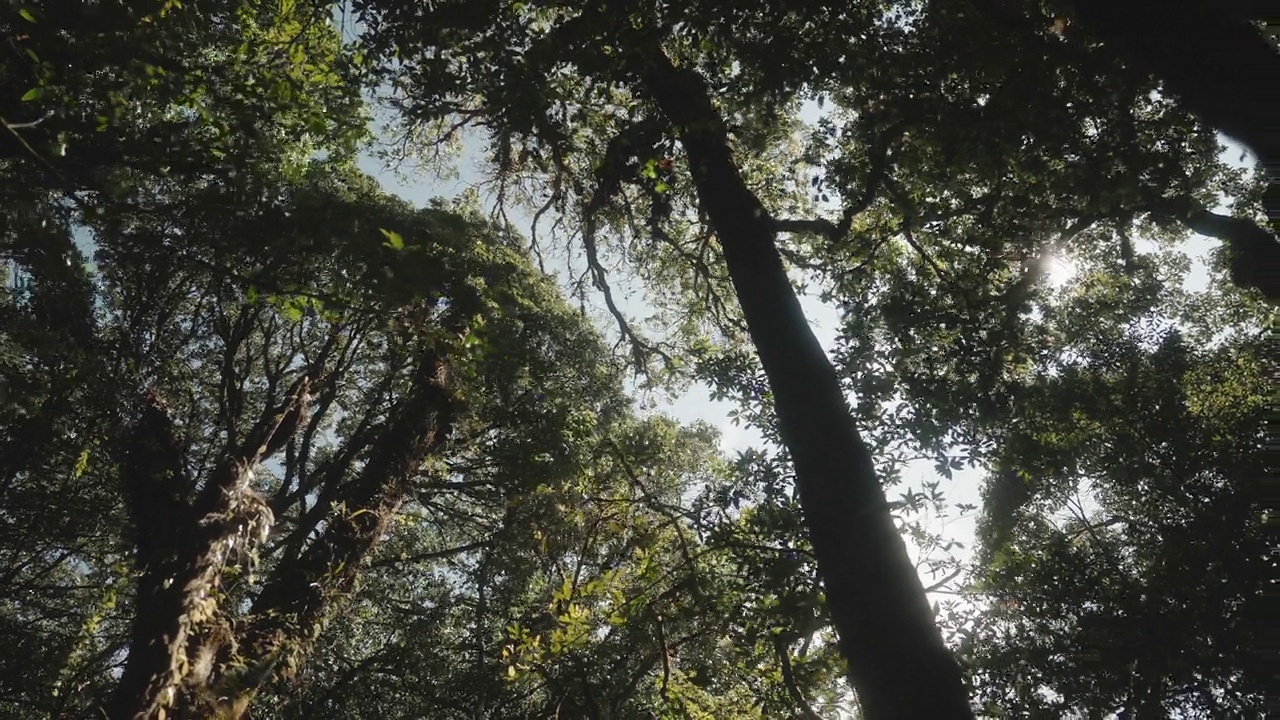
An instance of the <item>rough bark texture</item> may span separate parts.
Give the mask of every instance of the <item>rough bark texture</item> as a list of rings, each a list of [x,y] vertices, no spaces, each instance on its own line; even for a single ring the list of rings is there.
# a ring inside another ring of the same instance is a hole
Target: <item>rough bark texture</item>
[[[306,378],[302,378],[283,407],[265,413],[247,437],[214,468],[198,495],[184,469],[184,449],[163,398],[153,389],[146,394],[140,418],[124,445],[125,502],[134,525],[137,544],[135,562],[140,571],[129,655],[120,680],[105,710],[111,720],[147,719],[168,716],[185,687],[203,683],[208,670],[205,656],[223,654],[228,643],[228,627],[217,605],[222,570],[232,555],[254,552],[272,526],[270,510],[251,487],[253,469],[269,456],[268,449],[277,445],[276,436],[294,432],[283,421],[304,412]]]
[[[325,531],[296,557],[282,557],[248,615],[235,619],[235,612],[217,605],[222,571],[232,559],[227,552],[253,552],[265,543],[272,519],[266,503],[251,489],[252,469],[275,453],[305,421],[307,379],[304,375],[283,405],[265,414],[243,443],[216,468],[196,498],[183,474],[183,450],[163,401],[153,393],[125,446],[126,500],[136,528],[137,564],[141,572],[129,655],[120,682],[104,710],[109,720],[151,720],[155,718],[243,718],[257,692],[271,679],[291,677],[321,631],[329,610],[357,581],[362,560],[380,540],[423,462],[448,440],[452,398],[446,386],[446,363],[432,352],[423,352],[417,361],[415,383],[376,431],[365,463],[355,478],[326,490]]]
[[[719,239],[746,323],[773,392],[781,436],[793,459],[799,493],[840,644],[866,719],[973,718],[959,667],[941,639],[923,588],[895,525],[869,453],[854,424],[834,370],[808,324],[776,248],[773,221],[741,177],[732,158],[723,121],[714,108],[704,82],[696,72],[676,67],[655,44],[637,64],[647,91],[675,127],[688,156],[699,199]]]

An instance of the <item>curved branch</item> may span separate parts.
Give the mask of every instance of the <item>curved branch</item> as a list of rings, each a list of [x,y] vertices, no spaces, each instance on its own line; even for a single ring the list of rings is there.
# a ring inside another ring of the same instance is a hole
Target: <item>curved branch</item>
[[[596,174],[596,188],[582,210],[583,218],[582,239],[593,286],[602,293],[607,310],[617,323],[622,340],[630,345],[633,362],[638,371],[644,372],[649,356],[661,357],[669,366],[675,362],[668,354],[643,339],[632,328],[630,322],[617,306],[607,279],[607,272],[600,260],[596,239],[597,215],[618,191],[623,179],[622,174],[628,154],[635,145],[637,134],[641,137],[652,129],[642,124],[636,124],[628,127],[611,140],[601,165]],[[569,179],[576,193],[584,198],[586,194],[580,183],[573,180],[571,171],[565,161],[558,133],[544,123],[539,129],[553,151],[553,159],[558,173],[557,182],[562,178]]]
[[[781,635],[774,635],[774,645],[780,664],[783,681],[788,693],[799,708],[805,720],[822,720],[821,716],[815,711],[805,698],[798,685],[790,658],[790,653]]]
[[[1235,284],[1260,291],[1264,297],[1273,302],[1280,301],[1280,242],[1274,233],[1247,219],[1228,216],[1210,211],[1201,203],[1189,197],[1183,197],[1166,202],[1164,206],[1152,211],[1156,214],[1175,218],[1194,232],[1221,240],[1230,248],[1229,271],[1232,280]]]
[[[613,297],[612,290],[607,280],[607,273],[599,259],[595,236],[595,223],[593,218],[587,217],[582,233],[582,238],[593,286],[600,291],[608,311],[617,323],[622,339],[630,345],[635,368],[640,371],[644,370],[648,356],[659,356],[669,365],[673,362],[672,358],[665,352],[641,338],[632,328],[628,319],[617,306]]]
[[[824,218],[808,219],[775,219],[773,223],[775,232],[789,232],[810,233],[824,236],[831,242],[842,240],[848,233],[856,216],[866,210],[873,203],[879,192],[881,185],[885,183],[891,163],[889,149],[895,139],[901,136],[901,130],[891,129],[883,134],[873,147],[872,163],[864,190],[860,199],[855,203],[845,208],[838,223],[834,223]]]

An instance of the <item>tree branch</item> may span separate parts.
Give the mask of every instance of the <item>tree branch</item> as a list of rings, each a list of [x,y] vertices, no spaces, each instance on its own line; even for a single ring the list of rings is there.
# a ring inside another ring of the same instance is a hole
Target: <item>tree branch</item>
[[[806,219],[774,219],[773,223],[775,232],[800,233],[809,233],[823,236],[833,243],[845,238],[851,228],[854,218],[869,207],[874,202],[880,187],[885,181],[888,169],[891,164],[888,150],[893,141],[884,136],[900,136],[901,132],[892,131],[887,131],[876,144],[865,188],[860,199],[855,203],[846,207],[838,224],[824,218]]]
[[[815,711],[805,698],[798,685],[790,658],[790,653],[781,635],[774,635],[774,647],[780,663],[783,681],[788,693],[799,708],[805,720],[822,720],[821,716]]]
[[[1228,216],[1208,210],[1203,204],[1188,196],[1166,201],[1152,210],[1153,214],[1176,218],[1194,232],[1221,240],[1231,249],[1228,267],[1232,281],[1237,285],[1258,290],[1264,297],[1273,302],[1280,302],[1280,242],[1272,232],[1247,219]]]
[[[926,593],[938,591],[961,574],[965,568],[961,567],[957,567],[943,578],[924,588]]]

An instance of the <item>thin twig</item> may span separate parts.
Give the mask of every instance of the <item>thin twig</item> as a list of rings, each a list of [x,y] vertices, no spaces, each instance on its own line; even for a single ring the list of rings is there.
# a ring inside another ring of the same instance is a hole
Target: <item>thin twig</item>
[[[42,117],[33,121],[17,123],[9,123],[0,117],[0,123],[3,123],[6,128],[12,132],[16,130],[33,128],[54,116],[54,112],[48,112]]]

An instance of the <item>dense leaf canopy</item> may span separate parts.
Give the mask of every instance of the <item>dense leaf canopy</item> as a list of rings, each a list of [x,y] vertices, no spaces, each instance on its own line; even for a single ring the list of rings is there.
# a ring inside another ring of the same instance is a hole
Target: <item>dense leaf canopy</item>
[[[88,3],[25,2],[0,19],[0,277],[0,643],[0,717],[594,718],[881,717],[1217,717],[1255,714],[1265,688],[1249,651],[1269,567],[1251,483],[1266,470],[1260,430],[1273,369],[1258,292],[1275,239],[1261,224],[1262,175],[1224,158],[1196,98],[1085,3],[1078,12],[1049,3],[534,1],[111,1]],[[387,143],[428,156],[458,142],[483,161],[487,195],[415,206],[391,196],[355,165]],[[624,391],[628,369],[667,389],[698,380],[765,444],[727,458],[714,429],[639,410]],[[983,484],[974,548],[955,543],[936,524],[976,508],[949,500],[956,480]],[[836,332],[824,351],[796,301],[806,292],[829,308]],[[553,254],[569,261],[578,310],[534,264]],[[1224,240],[1193,258],[1192,231]],[[602,336],[584,307],[599,300],[608,315]],[[647,323],[620,288],[643,289]],[[373,115],[399,138],[372,138]]]

